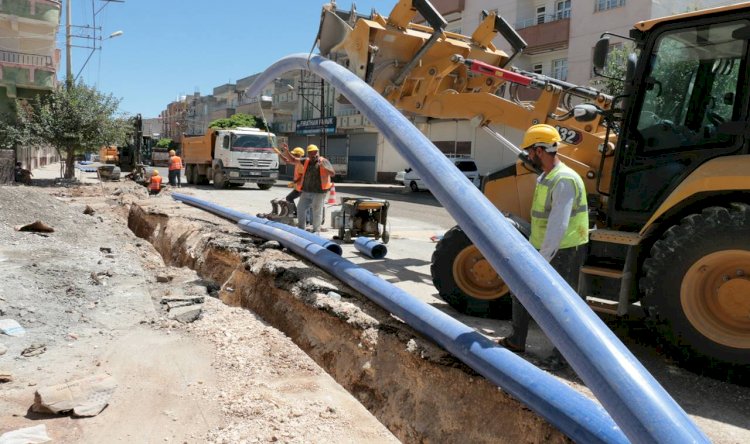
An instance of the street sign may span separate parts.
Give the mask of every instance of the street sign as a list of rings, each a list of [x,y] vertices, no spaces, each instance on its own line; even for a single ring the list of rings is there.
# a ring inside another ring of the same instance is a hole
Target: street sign
[[[302,135],[329,134],[334,134],[336,130],[336,117],[329,117],[312,119],[302,120],[298,120],[296,124],[296,134]]]

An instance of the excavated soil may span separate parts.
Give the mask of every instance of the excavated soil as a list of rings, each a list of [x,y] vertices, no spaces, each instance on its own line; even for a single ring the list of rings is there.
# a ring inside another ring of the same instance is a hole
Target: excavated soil
[[[230,223],[191,207],[156,199],[152,202],[133,202],[128,213],[128,226],[137,236],[147,240],[155,247],[167,265],[192,268],[203,280],[215,283],[220,289],[217,296],[227,305],[246,309],[283,333],[347,390],[402,442],[568,442],[567,438],[534,413],[400,321],[336,279],[288,252],[276,243],[253,237],[237,229]]]

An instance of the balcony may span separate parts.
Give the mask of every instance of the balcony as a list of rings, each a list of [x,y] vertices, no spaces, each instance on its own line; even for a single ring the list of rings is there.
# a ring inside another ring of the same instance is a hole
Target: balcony
[[[559,19],[552,17],[543,23],[539,24],[533,24],[537,21],[524,21],[517,24],[517,30],[521,37],[527,42],[528,46],[523,53],[527,55],[532,55],[544,52],[566,49],[568,46],[570,22],[570,18],[565,18]]]
[[[3,0],[0,4],[0,14],[14,16],[25,19],[46,22],[57,27],[60,21],[61,1],[57,0]]]
[[[54,87],[56,79],[56,69],[53,57],[40,55],[0,50],[0,83],[8,88],[9,96],[15,96],[15,88],[50,89]]]

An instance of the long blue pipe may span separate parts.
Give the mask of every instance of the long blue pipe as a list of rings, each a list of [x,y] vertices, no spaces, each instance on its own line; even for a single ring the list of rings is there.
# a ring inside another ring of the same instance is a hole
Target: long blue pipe
[[[376,126],[401,155],[419,174],[433,194],[453,217],[522,302],[547,335],[632,442],[672,443],[709,442],[704,434],[653,377],[588,307],[576,293],[508,222],[505,218],[459,170],[407,119],[376,91],[344,67],[319,56],[297,54],[280,59],[259,76],[246,92],[251,97],[260,95],[263,87],[287,71],[308,70],[326,80]]]
[[[218,206],[210,202],[188,195],[177,193],[172,194],[173,199],[205,210],[236,223],[242,220],[251,220],[260,223],[267,224],[296,235],[306,239],[311,242],[318,244],[327,249],[339,255],[343,254],[341,246],[335,243],[298,228],[281,223],[243,213],[229,208]]]
[[[256,236],[276,240],[291,250],[319,266],[364,295],[443,347],[486,378],[526,404],[568,436],[578,442],[624,443],[628,441],[603,408],[568,386],[509,351],[496,345],[484,336],[434,307],[413,297],[404,291],[368,271],[312,242],[271,226],[243,219],[237,226]]]

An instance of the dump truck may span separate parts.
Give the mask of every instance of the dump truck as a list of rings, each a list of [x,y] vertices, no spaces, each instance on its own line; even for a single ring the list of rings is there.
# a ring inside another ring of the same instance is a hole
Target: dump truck
[[[205,134],[194,136],[183,136],[181,143],[183,162],[185,166],[185,174],[189,184],[207,184],[212,181],[215,188],[222,188],[233,186],[241,186],[245,183],[256,183],[260,189],[265,190],[271,188],[278,178],[279,159],[276,149],[275,135],[256,128],[239,127],[230,129],[217,129],[209,128]]]
[[[743,366],[750,365],[750,122],[748,75],[750,28],[750,2],[638,22],[627,36],[639,53],[627,56],[623,93],[615,98],[598,90],[515,68],[510,63],[527,46],[517,32],[494,12],[484,13],[479,27],[469,36],[445,31],[447,22],[427,0],[400,0],[389,15],[363,16],[324,5],[317,42],[322,55],[336,58],[406,114],[439,119],[465,119],[494,136],[499,144],[519,154],[518,163],[487,175],[482,182],[482,193],[528,237],[530,209],[537,174],[519,150],[492,128],[497,124],[523,130],[542,122],[556,127],[564,141],[558,155],[585,180],[591,222],[590,249],[577,290],[594,311],[625,317],[633,309],[642,309],[666,351],[688,367],[705,369],[718,363]],[[438,243],[432,257],[431,278],[441,297],[460,312],[483,316],[508,306],[509,288],[459,226],[448,231]],[[606,61],[610,34],[605,33],[595,47],[594,65],[600,70]],[[502,35],[513,52],[500,51],[492,41]],[[425,24],[412,23],[419,14]]]
[[[117,146],[111,145],[113,146],[102,146],[99,150],[99,162],[107,164],[119,164],[119,154]]]

